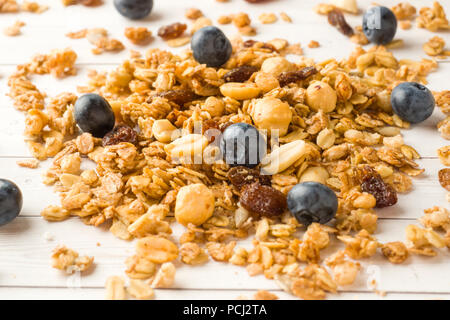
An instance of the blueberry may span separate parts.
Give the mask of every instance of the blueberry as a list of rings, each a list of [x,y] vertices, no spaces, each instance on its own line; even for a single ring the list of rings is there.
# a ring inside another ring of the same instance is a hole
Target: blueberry
[[[113,129],[115,122],[114,112],[109,104],[104,98],[97,94],[89,93],[78,98],[75,104],[74,109],[75,109],[74,114],[75,120],[82,131],[91,133],[94,137],[102,138],[107,133]]]
[[[144,18],[149,15],[153,7],[153,0],[114,0],[114,4],[118,12],[123,16],[127,18],[135,20]]]
[[[395,35],[397,28],[397,20],[393,12],[389,8],[382,6],[379,6],[368,9],[363,16],[363,23],[362,27],[365,35],[370,42],[378,44],[386,44],[392,41]]]
[[[219,28],[212,26],[208,26],[198,30],[191,39],[191,47],[195,60],[202,64],[205,64],[209,67],[220,67],[228,61],[232,52],[232,47],[230,42],[223,32]]]
[[[323,224],[334,218],[338,207],[338,201],[336,195],[331,189],[324,185],[316,182],[306,182],[295,185],[289,192],[287,198],[288,209],[302,225],[307,226],[314,222],[317,222]]]
[[[394,88],[391,94],[391,103],[393,111],[402,119],[411,123],[418,123],[423,121],[430,117],[433,112],[435,105],[435,101],[431,91],[421,84],[413,82],[403,82]]]
[[[257,166],[266,154],[267,149],[266,140],[256,128],[251,125],[244,123],[236,123],[227,127],[221,136],[219,146],[223,157],[226,163],[231,166],[237,166],[239,165],[251,168]]]
[[[22,194],[20,190],[16,184],[11,181],[4,179],[0,179],[0,226],[5,225],[12,221],[18,216],[22,208]]]

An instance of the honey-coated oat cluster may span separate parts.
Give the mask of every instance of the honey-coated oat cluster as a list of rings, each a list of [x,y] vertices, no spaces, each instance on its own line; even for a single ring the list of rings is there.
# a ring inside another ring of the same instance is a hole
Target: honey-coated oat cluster
[[[407,80],[426,84],[426,76],[439,66],[434,60],[398,60],[383,45],[364,49],[358,46],[347,59],[339,61],[333,58],[318,62],[298,55],[293,63],[285,56],[295,52],[286,40],[276,39],[266,42],[234,39],[232,56],[222,68],[210,68],[196,62],[189,50],[178,55],[158,49],[149,49],[143,57],[133,57],[108,73],[91,72],[88,84],[78,88],[79,93],[94,92],[106,98],[114,110],[118,129],[101,139],[78,131],[73,115],[73,107],[78,95],[64,92],[45,103],[45,95],[30,81],[35,74],[51,74],[57,78],[75,74],[76,53],[70,49],[56,50],[48,54],[35,56],[31,62],[19,66],[8,82],[15,107],[25,113],[27,143],[33,156],[40,160],[53,157],[51,168],[44,174],[44,184],[53,185],[61,198],[61,204],[48,206],[41,213],[48,221],[61,221],[76,215],[87,225],[108,225],[114,235],[123,240],[137,239],[135,254],[126,260],[126,274],[131,280],[127,291],[136,298],[152,298],[152,288],[171,287],[176,271],[173,261],[179,258],[183,264],[194,265],[206,263],[209,259],[246,267],[250,277],[259,274],[277,281],[283,289],[303,299],[324,299],[327,293],[354,282],[361,268],[358,260],[380,254],[393,264],[403,263],[410,254],[437,255],[436,248],[450,247],[450,211],[439,207],[428,209],[420,220],[424,228],[410,224],[406,231],[407,242],[380,243],[373,235],[377,227],[376,207],[393,206],[397,200],[397,193],[405,193],[412,189],[412,178],[424,172],[414,160],[421,158],[413,147],[404,143],[401,131],[410,125],[393,114],[390,104],[390,92],[398,84]],[[279,148],[268,146],[268,163],[262,166],[268,175],[259,175],[259,169],[231,168],[219,158],[209,164],[206,154],[218,153],[217,140],[207,135],[207,129],[222,131],[231,124],[240,122],[252,124],[271,135],[272,130],[279,132]],[[286,194],[295,184],[307,181],[321,182],[335,191],[339,202],[336,218],[331,225],[312,224],[304,229],[285,208]],[[53,266],[62,269],[86,270],[92,263],[94,258],[80,257],[72,250],[60,246],[53,254]],[[124,281],[119,277],[110,277],[106,285],[109,299],[123,299],[126,295]],[[90,37],[100,51],[109,49],[106,32],[88,30],[72,37]],[[146,29],[130,28],[124,32],[134,43],[152,36]],[[157,35],[178,38],[187,27],[179,25],[160,29]],[[435,93],[436,102],[448,115],[449,91]],[[229,18],[240,30],[250,26],[249,18],[244,13]],[[320,253],[332,243],[341,243],[343,248],[327,257]],[[445,165],[450,165],[450,150],[448,146],[439,149],[439,156]],[[450,135],[449,117],[438,125],[442,135],[448,139]],[[172,236],[172,223],[185,225],[185,232],[178,238]],[[425,28],[439,16],[421,10]],[[254,235],[251,249],[239,247],[237,241]],[[448,190],[450,173],[439,173],[440,183]],[[273,23],[277,16],[265,13],[258,18],[263,23]],[[203,18],[202,11],[191,9],[186,13],[189,19]],[[94,169],[81,170],[81,163],[87,159],[96,164]],[[269,293],[260,290],[255,298],[276,298]],[[406,17],[405,8],[399,7],[395,14]],[[20,164],[33,169],[38,163],[27,162]],[[200,163],[193,161],[198,155],[205,160]],[[194,130],[197,123],[202,125],[202,132]],[[446,231],[444,237],[433,229]]]

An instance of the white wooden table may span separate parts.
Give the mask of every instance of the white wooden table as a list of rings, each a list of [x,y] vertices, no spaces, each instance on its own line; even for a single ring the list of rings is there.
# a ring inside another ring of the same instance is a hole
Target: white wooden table
[[[20,217],[10,224],[0,228],[0,299],[101,299],[104,295],[104,282],[108,275],[123,275],[125,259],[133,253],[133,244],[119,240],[106,230],[86,226],[77,218],[58,223],[48,223],[39,216],[41,209],[50,204],[58,204],[58,199],[51,189],[41,184],[41,173],[50,165],[48,160],[35,170],[17,167],[16,160],[31,157],[23,140],[23,115],[15,110],[7,96],[7,78],[15,69],[16,65],[28,61],[34,53],[45,53],[54,48],[72,47],[78,54],[79,75],[59,81],[49,76],[35,76],[33,82],[50,96],[65,91],[76,92],[76,86],[86,82],[88,69],[109,70],[128,57],[128,53],[93,55],[87,39],[75,40],[64,37],[66,33],[89,27],[103,27],[130,48],[143,52],[150,47],[165,47],[159,38],[147,47],[134,47],[123,35],[125,26],[148,26],[155,35],[159,26],[174,22],[185,21],[184,10],[191,6],[197,7],[215,21],[222,14],[236,13],[241,11],[249,13],[258,31],[257,39],[266,40],[281,37],[302,44],[306,55],[320,60],[331,57],[343,58],[349,54],[355,45],[326,23],[326,17],[316,15],[311,8],[320,1],[307,0],[275,0],[262,5],[251,5],[242,0],[231,0],[227,4],[209,0],[156,0],[152,15],[144,21],[129,21],[117,14],[110,0],[105,0],[106,4],[97,8],[87,8],[80,5],[64,8],[59,0],[39,0],[51,6],[48,11],[40,15],[24,13],[16,14],[0,14],[0,30],[20,19],[26,23],[21,36],[13,37],[0,36],[0,177],[13,180],[22,188],[24,204]],[[337,299],[381,299],[366,284],[368,278],[375,277],[378,283],[377,289],[386,292],[389,299],[450,299],[450,252],[444,249],[437,257],[431,258],[413,256],[400,266],[388,264],[380,255],[362,262],[364,267],[356,283],[329,297]],[[407,195],[402,195],[395,207],[378,211],[380,218],[376,235],[380,241],[405,240],[405,228],[423,214],[423,209],[436,205],[447,206],[444,189],[439,186],[437,172],[442,166],[436,156],[436,149],[449,143],[439,136],[435,124],[444,117],[437,109],[432,118],[404,133],[406,142],[416,148],[424,158],[418,162],[427,170],[420,178],[414,179],[414,190]],[[280,290],[275,283],[260,276],[250,278],[244,268],[212,262],[200,267],[180,266],[177,270],[176,282],[173,289],[157,290],[156,299],[233,299],[241,295],[251,296],[256,290],[267,289],[286,299],[293,298]],[[95,256],[96,268],[80,278],[70,277],[50,267],[50,251],[58,244],[65,244],[81,253]],[[405,40],[405,47],[394,50],[397,57],[419,59],[426,57],[422,49],[423,43],[436,34],[415,27],[407,31],[399,30],[396,37]],[[429,76],[429,87],[434,90],[449,89],[450,62],[439,62],[439,71]],[[261,12],[287,12],[293,19],[292,25],[281,21],[271,25],[261,25],[256,18]],[[315,49],[306,48],[310,40],[318,40],[322,47]],[[430,0],[409,1],[419,7],[433,4]],[[360,23],[362,16],[349,16],[348,20],[354,26]],[[450,32],[439,34],[450,49]],[[231,36],[237,32],[233,26],[224,26],[224,31]],[[450,0],[441,0],[447,12],[450,17]],[[358,1],[363,10],[371,4],[370,0]],[[396,1],[376,0],[382,4],[390,6]],[[53,242],[43,238],[46,233],[54,237]],[[183,230],[175,225],[174,232],[178,234]],[[244,246],[250,244],[250,239],[242,242]]]

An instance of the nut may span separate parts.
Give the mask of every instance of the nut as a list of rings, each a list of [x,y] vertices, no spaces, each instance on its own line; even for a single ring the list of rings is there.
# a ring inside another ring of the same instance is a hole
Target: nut
[[[329,174],[327,170],[323,167],[308,167],[303,173],[300,178],[300,183],[307,182],[316,182],[324,184],[326,184],[327,179],[329,178]]]
[[[161,237],[153,236],[149,236],[144,238],[139,239],[136,244],[136,251],[137,255],[145,258],[152,262],[157,263],[164,263],[176,259],[178,255],[178,249],[176,245],[171,241],[167,239]]]
[[[244,100],[251,99],[257,97],[261,93],[261,89],[257,87],[254,83],[240,83],[230,82],[224,84],[220,86],[220,91],[224,96],[232,98],[238,100]]]
[[[266,59],[263,63],[261,67],[261,71],[265,73],[273,75],[274,77],[278,77],[282,72],[286,72],[295,70],[295,68],[293,64],[286,59],[282,57],[273,57]]]
[[[155,138],[159,141],[165,143],[172,141],[172,138],[175,130],[177,129],[169,120],[165,119],[161,119],[155,121],[152,126],[152,131]]]
[[[306,154],[306,150],[307,150],[305,142],[302,140],[297,140],[283,145],[275,149],[262,160],[263,165],[260,170],[265,174],[272,175],[283,171],[299,159]]]
[[[324,82],[320,81],[313,81],[309,86],[306,91],[306,100],[307,104],[312,110],[317,111],[321,110],[327,113],[332,112],[336,108],[337,96],[336,92],[331,88],[331,86]]]
[[[214,210],[215,200],[214,194],[208,187],[203,184],[192,184],[182,187],[179,191],[176,198],[175,213],[175,217],[178,222],[184,225],[191,223],[195,225],[200,225],[207,221],[212,215]]]
[[[278,130],[279,136],[283,136],[287,133],[289,125],[292,119],[292,113],[288,103],[284,102],[279,99],[271,97],[267,97],[260,99],[256,100],[251,111],[252,118],[256,126],[260,129],[267,129],[270,135],[273,130]]]

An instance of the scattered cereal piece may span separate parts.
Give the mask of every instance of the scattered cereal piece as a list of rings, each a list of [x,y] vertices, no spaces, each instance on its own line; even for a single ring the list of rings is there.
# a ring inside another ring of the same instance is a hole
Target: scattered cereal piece
[[[424,7],[419,10],[419,15],[416,19],[417,26],[420,28],[425,28],[430,31],[435,32],[441,29],[445,30],[450,29],[450,25],[443,8],[438,1],[435,1],[432,8],[428,7]]]
[[[124,280],[123,281],[122,277],[116,276],[110,276],[106,281],[105,287],[106,289],[106,299],[109,300],[126,300],[126,296]]]
[[[319,42],[315,41],[316,40],[311,40],[308,45],[309,48],[316,48],[320,47],[320,46]]]
[[[186,18],[190,19],[195,20],[203,16],[203,14],[201,10],[196,8],[191,8],[187,9],[185,14]]]
[[[154,299],[154,292],[152,288],[148,284],[141,280],[130,279],[130,283],[128,287],[127,288],[127,292],[133,297],[142,300]]]
[[[290,23],[292,23],[292,19],[291,18],[287,13],[283,12],[280,13],[280,18],[284,21]]]
[[[254,295],[254,300],[277,300],[279,299],[277,295],[269,292],[265,290],[258,290]]]

